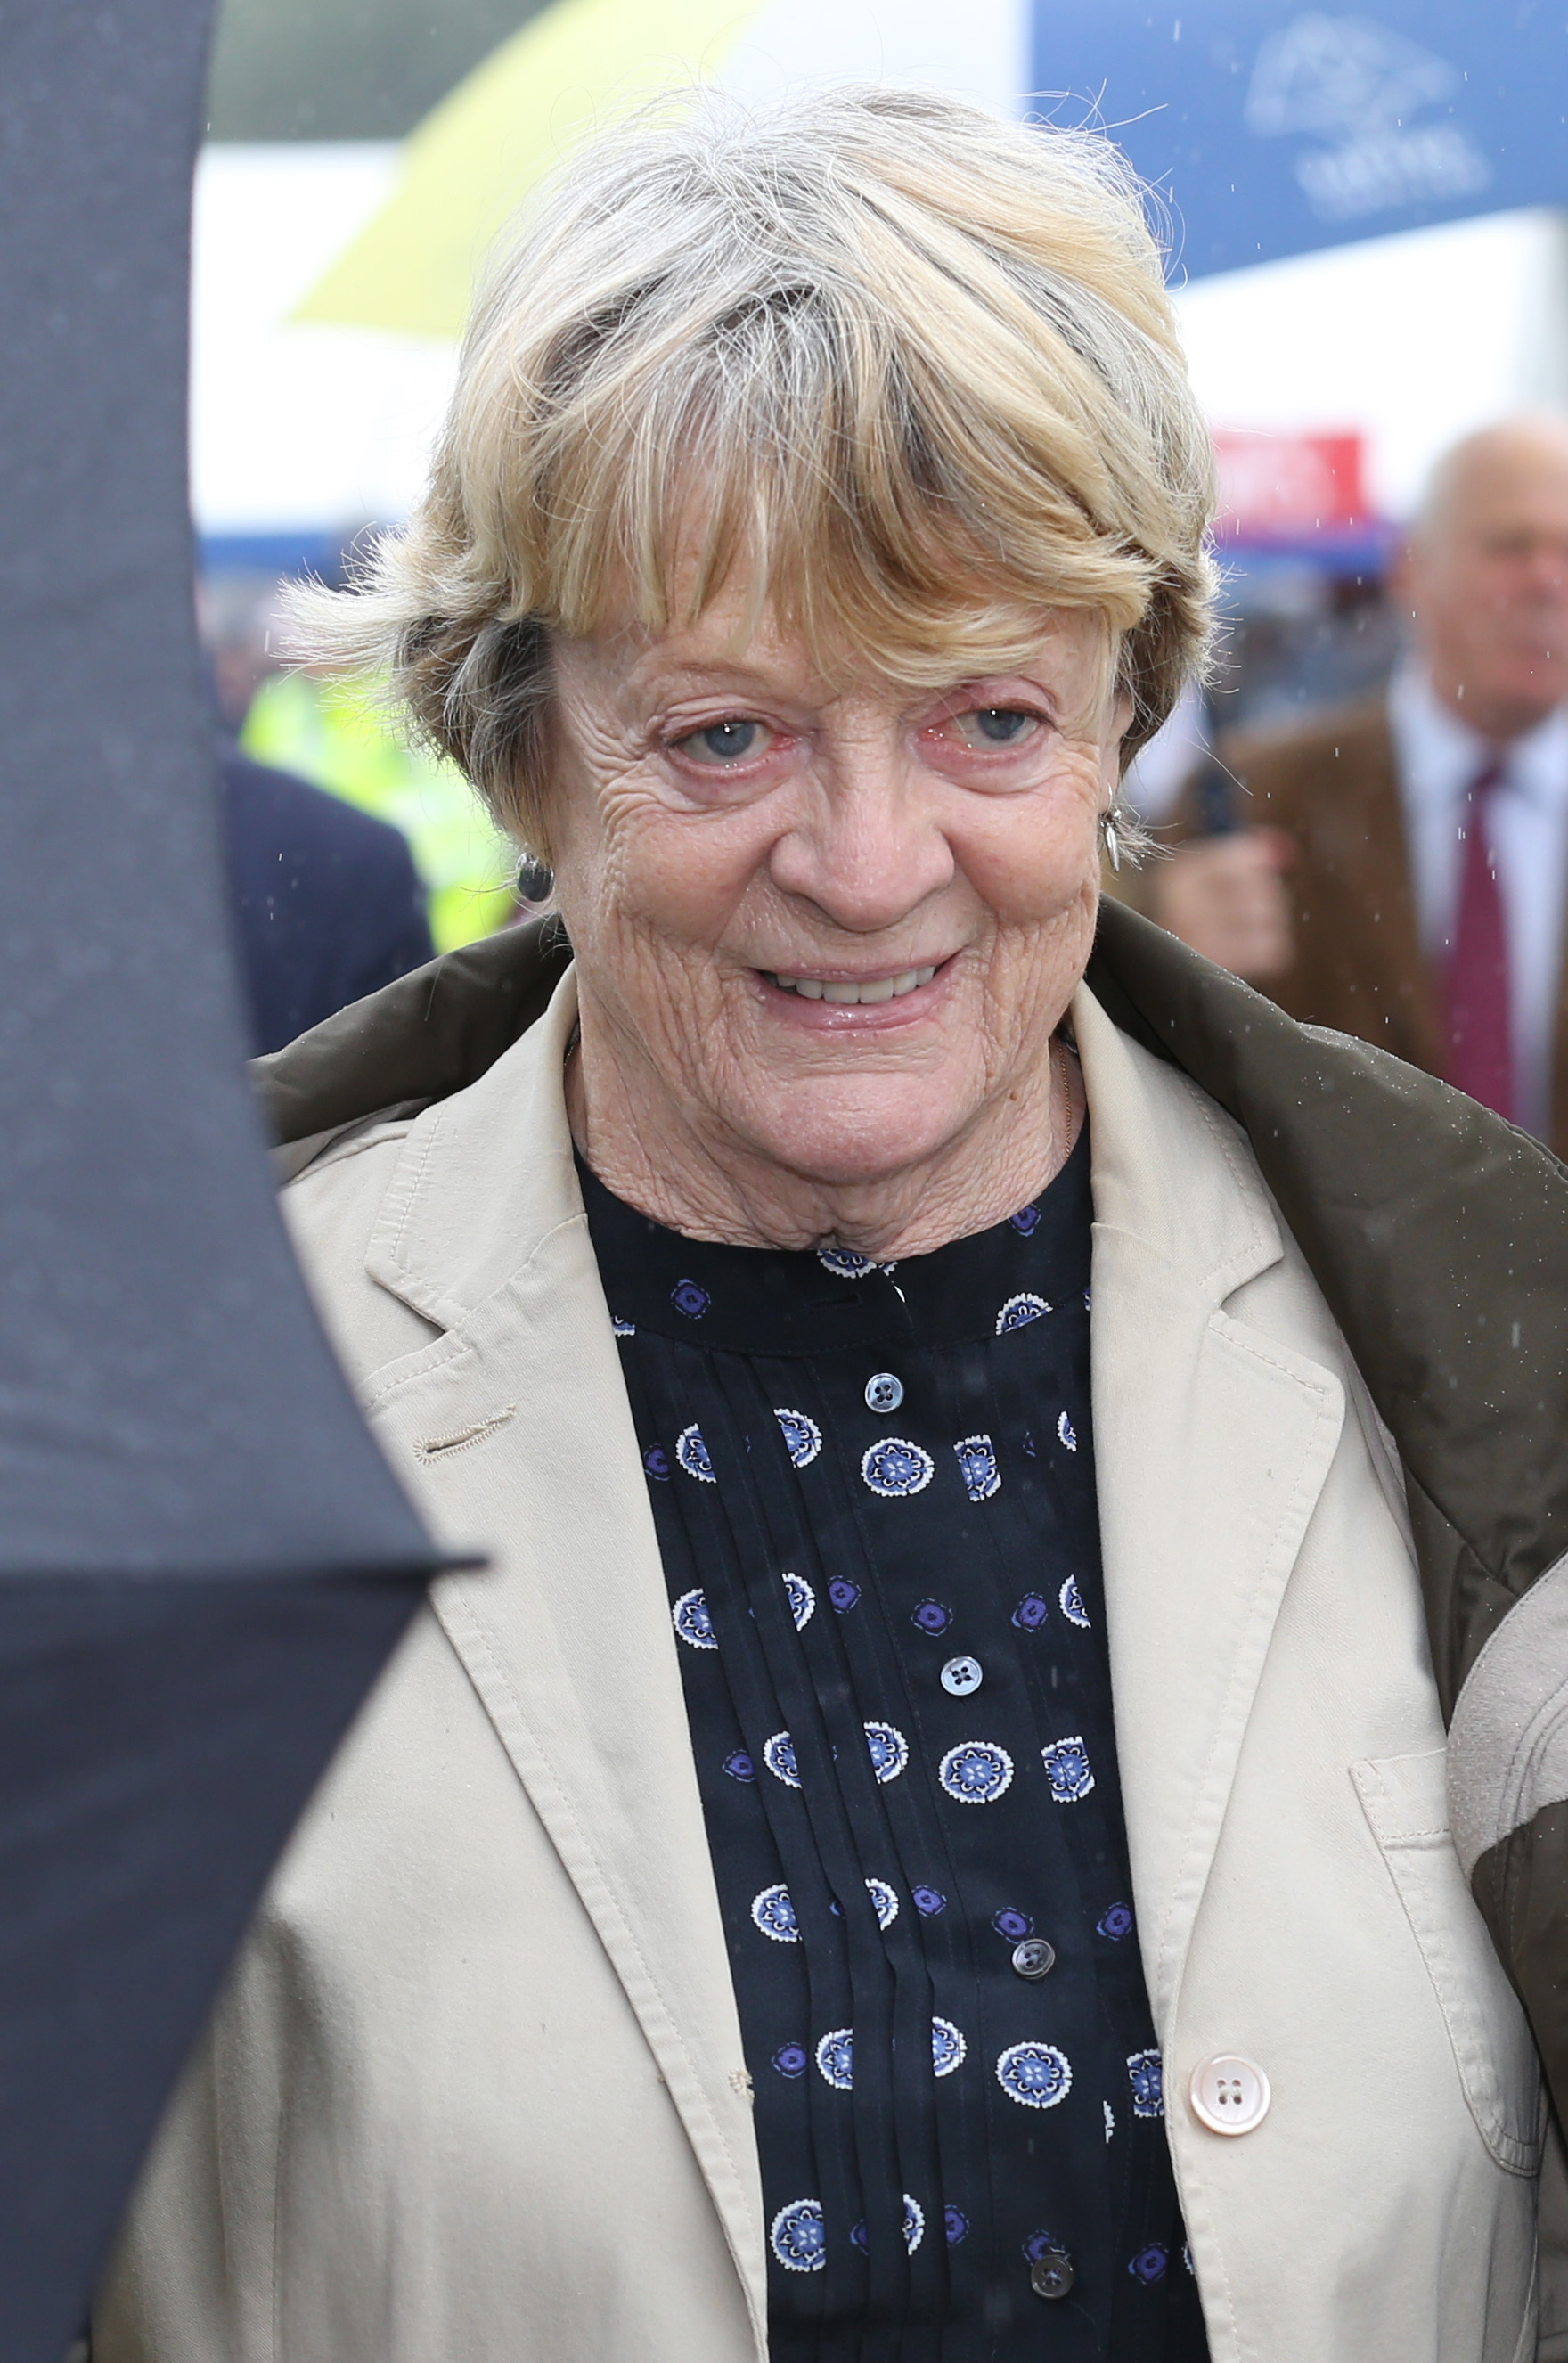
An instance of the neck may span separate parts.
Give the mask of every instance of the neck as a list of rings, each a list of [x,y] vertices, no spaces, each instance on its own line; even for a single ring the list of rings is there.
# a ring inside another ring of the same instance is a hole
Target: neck
[[[918,1163],[867,1178],[826,1180],[793,1171],[706,1115],[679,1107],[653,1082],[606,1056],[587,1022],[565,1075],[569,1117],[577,1148],[606,1189],[652,1219],[690,1237],[740,1247],[842,1247],[884,1262],[923,1253],[1000,1222],[1039,1193],[1066,1163],[1082,1126],[1086,1104],[1077,1059],[1055,1039],[1042,1074],[980,1111],[966,1132]]]

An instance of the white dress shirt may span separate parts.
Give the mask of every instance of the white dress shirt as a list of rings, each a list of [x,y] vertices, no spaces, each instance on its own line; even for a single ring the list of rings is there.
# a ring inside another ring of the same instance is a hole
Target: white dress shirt
[[[1503,778],[1491,804],[1492,846],[1507,927],[1517,1097],[1516,1120],[1534,1133],[1545,1134],[1550,1117],[1551,1064],[1562,961],[1564,886],[1568,874],[1568,709],[1565,705],[1502,750]],[[1397,669],[1388,689],[1388,709],[1421,939],[1429,960],[1440,972],[1452,939],[1460,881],[1460,835],[1468,791],[1499,750],[1465,726],[1436,695],[1424,671],[1409,663]]]

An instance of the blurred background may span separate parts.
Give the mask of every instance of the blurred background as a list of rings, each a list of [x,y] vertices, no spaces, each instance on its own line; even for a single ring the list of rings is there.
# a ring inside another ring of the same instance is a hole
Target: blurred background
[[[1137,803],[1160,818],[1214,732],[1277,724],[1378,688],[1398,638],[1386,581],[1401,527],[1436,456],[1470,430],[1518,412],[1568,409],[1568,169],[1564,160],[1561,23],[1522,0],[1508,31],[1456,0],[1373,2],[1375,17],[1237,0],[1154,11],[1095,0],[221,0],[195,209],[192,480],[217,722],[229,763],[304,782],[399,834],[414,865],[410,883],[381,836],[337,848],[340,872],[380,849],[382,912],[348,970],[273,990],[267,1044],[420,953],[409,897],[442,949],[514,917],[513,863],[455,776],[405,745],[377,707],[373,684],[330,688],[278,669],[273,613],[279,577],[308,570],[334,580],[359,535],[403,517],[420,488],[476,270],[512,211],[585,131],[674,81],[706,79],[752,103],[845,77],[936,83],[1007,112],[1108,124],[1165,200],[1176,293],[1195,378],[1220,453],[1229,638],[1214,698],[1183,712],[1140,763]],[[273,933],[301,861],[325,859],[296,813],[290,851],[234,852],[241,926]]]

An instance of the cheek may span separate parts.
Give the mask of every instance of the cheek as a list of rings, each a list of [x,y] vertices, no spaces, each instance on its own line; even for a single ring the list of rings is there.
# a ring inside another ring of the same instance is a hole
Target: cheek
[[[955,851],[970,885],[1002,925],[1049,925],[1072,908],[1098,896],[1099,874],[1098,813],[1104,795],[1097,759],[1090,758],[1075,775],[1043,796],[980,799],[966,814],[961,837],[955,838]]]
[[[675,814],[634,781],[624,781],[589,799],[563,837],[558,877],[563,914],[572,933],[574,905],[600,938],[629,926],[642,934],[706,948],[717,941],[767,860],[767,836],[744,815]]]

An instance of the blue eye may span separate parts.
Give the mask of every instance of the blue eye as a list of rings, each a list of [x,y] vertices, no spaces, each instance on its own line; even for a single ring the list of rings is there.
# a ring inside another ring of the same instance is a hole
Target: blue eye
[[[974,719],[982,736],[992,743],[1004,745],[1015,742],[1036,718],[1027,712],[1018,709],[984,708],[974,710]]]
[[[726,718],[694,732],[678,742],[683,752],[696,760],[722,763],[741,760],[756,751],[762,726],[752,720],[742,718]]]

